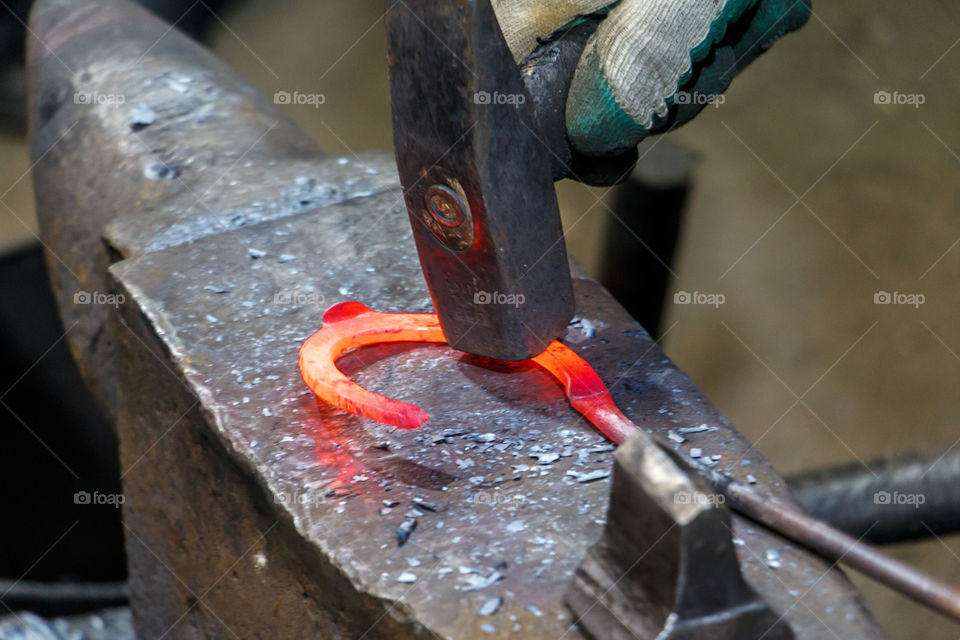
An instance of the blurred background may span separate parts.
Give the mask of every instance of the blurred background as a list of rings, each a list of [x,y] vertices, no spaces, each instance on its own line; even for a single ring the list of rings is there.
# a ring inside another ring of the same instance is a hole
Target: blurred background
[[[954,113],[960,94],[960,6],[941,1],[850,0],[844,3],[816,2],[809,25],[780,42],[735,81],[722,102],[679,131],[646,142],[640,153],[685,149],[693,161],[678,249],[670,268],[660,331],[663,349],[784,475],[846,463],[863,463],[902,452],[942,453],[960,446],[960,308],[956,284],[960,278],[960,123]],[[284,109],[332,155],[392,146],[382,6],[380,2],[245,2],[197,5],[182,23],[263,92],[319,92],[327,96],[323,105],[286,105]],[[55,438],[57,421],[97,421],[79,390],[75,399],[49,399],[41,411],[28,411],[44,393],[45,376],[64,377],[79,386],[51,315],[53,304],[42,283],[22,108],[22,71],[15,50],[3,51],[0,138],[0,242],[3,300],[0,306],[5,358],[0,414],[6,440],[0,452],[7,473],[8,510],[37,498],[32,475],[46,445],[109,488],[116,475],[94,458],[115,445],[107,436],[80,442]],[[648,251],[625,225],[611,191],[565,181],[558,186],[569,251],[592,273],[601,277],[611,235],[640,254]],[[939,639],[960,637],[958,628],[849,571],[891,638]],[[888,547],[897,557],[954,584],[960,583],[960,535]],[[26,550],[0,567],[3,576],[49,579],[58,572],[51,557],[49,576],[31,565],[30,543],[45,550],[75,518],[51,515],[42,533],[24,541],[8,530],[2,547]],[[86,580],[122,579],[123,556],[105,554],[83,569]],[[4,4],[0,35],[16,28],[27,7]],[[72,558],[84,544],[65,539],[57,552]],[[722,304],[683,304],[710,295]],[[656,221],[654,207],[631,215]],[[624,280],[645,278],[639,270],[618,275]],[[30,430],[52,434],[43,446]],[[89,536],[103,529],[87,522]],[[34,319],[25,333],[24,314]]]

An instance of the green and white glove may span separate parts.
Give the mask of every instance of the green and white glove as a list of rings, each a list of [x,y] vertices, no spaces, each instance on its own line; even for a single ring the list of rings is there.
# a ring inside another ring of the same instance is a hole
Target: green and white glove
[[[622,0],[612,3],[608,0],[493,0],[493,5],[508,45],[518,63],[537,47],[538,41],[555,35],[578,23],[585,16],[606,14],[596,31],[589,39],[578,63],[566,104],[566,125],[569,142],[575,151],[586,156],[599,157],[617,155],[633,147],[649,134],[661,132],[687,122],[727,89],[733,77],[783,35],[802,26],[810,16],[810,0]]]

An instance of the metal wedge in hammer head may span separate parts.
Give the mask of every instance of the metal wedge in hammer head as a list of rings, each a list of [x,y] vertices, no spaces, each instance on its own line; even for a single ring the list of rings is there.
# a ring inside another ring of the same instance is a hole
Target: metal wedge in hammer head
[[[448,343],[459,350],[504,360],[522,360],[538,354],[561,333],[573,314],[573,294],[563,234],[546,148],[539,139],[532,104],[488,0],[410,0],[392,5],[387,12],[392,113],[397,165],[424,275]]]
[[[565,598],[581,629],[596,640],[758,640],[794,640],[792,630],[743,579],[733,543],[729,512],[720,505],[723,496],[716,496],[696,474],[688,473],[646,433],[641,431],[633,434],[616,452],[608,521],[602,539],[591,549],[577,571]]]

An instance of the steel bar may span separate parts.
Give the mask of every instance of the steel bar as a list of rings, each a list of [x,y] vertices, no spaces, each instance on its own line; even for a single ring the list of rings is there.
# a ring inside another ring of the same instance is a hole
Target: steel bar
[[[811,515],[825,521],[852,536],[876,544],[886,544],[950,534],[960,532],[960,451],[947,451],[942,453],[903,456],[832,469],[816,470],[786,479],[797,499]]]
[[[853,568],[922,604],[960,623],[960,590],[923,573],[912,567],[893,558],[799,510],[762,497],[747,487],[734,483],[727,483],[721,489],[731,508],[771,528],[835,561]]]

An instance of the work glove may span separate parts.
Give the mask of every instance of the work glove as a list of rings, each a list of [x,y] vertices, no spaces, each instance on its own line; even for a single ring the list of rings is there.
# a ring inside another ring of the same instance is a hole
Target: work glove
[[[735,75],[786,33],[802,26],[811,14],[810,0],[622,0],[612,3],[608,0],[491,0],[501,29],[518,64],[544,40],[562,36],[564,31],[591,17],[604,16],[594,34],[588,39],[577,66],[566,101],[566,125],[568,141],[574,152],[589,157],[610,157],[632,149],[645,137],[684,124],[717,99],[728,87]]]

